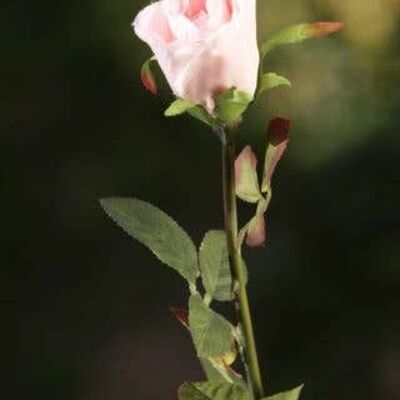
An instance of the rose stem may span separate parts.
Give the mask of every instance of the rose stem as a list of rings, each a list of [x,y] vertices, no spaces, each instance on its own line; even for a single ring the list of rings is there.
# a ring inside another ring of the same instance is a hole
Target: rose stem
[[[234,283],[235,303],[237,314],[238,322],[243,334],[244,344],[244,352],[243,356],[246,368],[247,380],[250,390],[253,394],[255,400],[259,400],[263,398],[264,394],[263,386],[258,359],[251,315],[246,286],[246,279],[239,247],[238,238],[238,230],[237,209],[235,189],[235,172],[234,168],[235,156],[235,134],[234,129],[225,130],[221,129],[218,133],[222,142],[223,178],[223,197],[224,211],[225,229],[227,236],[228,248],[230,264]]]

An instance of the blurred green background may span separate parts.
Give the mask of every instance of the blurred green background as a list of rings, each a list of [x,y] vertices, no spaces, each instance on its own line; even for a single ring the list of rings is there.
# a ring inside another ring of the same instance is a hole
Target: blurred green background
[[[222,227],[220,152],[218,140],[199,123],[187,117],[165,120],[161,112],[172,99],[166,87],[156,99],[142,88],[139,78],[140,65],[151,53],[131,32],[130,22],[147,1],[123,0],[45,0],[39,1],[2,1],[3,38],[0,155],[0,215],[2,238],[1,295],[4,306],[2,399],[148,400],[175,399],[176,387],[186,379],[203,379],[189,337],[169,313],[166,306],[185,304],[185,283],[163,266],[142,246],[133,241],[106,218],[96,199],[109,195],[138,196],[171,213],[198,243],[206,230]],[[400,4],[398,0],[259,0],[259,39],[284,26],[305,21],[339,20],[347,23],[347,29],[336,36],[277,51],[268,60],[270,70],[290,77],[294,88],[272,90],[248,115],[240,131],[240,144],[249,143],[262,155],[267,120],[278,114],[294,120],[290,147],[276,174],[274,196],[268,217],[268,247],[249,252],[251,302],[253,306],[261,359],[271,393],[306,382],[302,400],[400,400],[400,287],[399,138]]]

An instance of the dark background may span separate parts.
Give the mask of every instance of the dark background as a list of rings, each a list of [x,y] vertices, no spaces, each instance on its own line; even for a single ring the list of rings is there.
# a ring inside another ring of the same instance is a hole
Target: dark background
[[[167,120],[161,114],[172,98],[166,87],[156,99],[143,89],[138,78],[141,64],[151,53],[131,32],[130,22],[146,1],[123,0],[51,1],[13,1],[2,2],[1,123],[0,146],[1,296],[4,307],[2,364],[5,370],[1,397],[8,400],[40,399],[109,400],[141,399],[145,400],[174,399],[176,387],[185,380],[203,379],[188,335],[170,315],[166,307],[186,303],[185,283],[108,220],[98,205],[98,198],[110,195],[136,196],[151,202],[175,217],[198,243],[206,230],[222,227],[220,152],[218,140],[198,122],[185,117]],[[268,247],[248,253],[250,289],[261,361],[271,393],[306,382],[302,400],[400,400],[400,362],[399,167],[399,3],[395,0],[259,0],[259,36],[261,41],[278,28],[303,21],[338,20],[347,22],[347,30],[332,37],[277,51],[268,59],[269,69],[290,77],[294,88],[271,91],[248,115],[241,129],[240,143],[251,143],[261,156],[267,119],[278,114],[293,119],[292,141],[275,177],[273,201],[268,214]]]

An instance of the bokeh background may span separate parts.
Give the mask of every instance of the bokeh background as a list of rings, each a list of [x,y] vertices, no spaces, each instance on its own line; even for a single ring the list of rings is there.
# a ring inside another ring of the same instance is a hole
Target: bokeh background
[[[166,87],[156,99],[143,89],[139,80],[140,64],[151,54],[132,34],[130,24],[133,17],[148,1],[124,0],[44,0],[40,1],[4,0],[1,7],[3,34],[0,149],[1,295],[3,307],[2,342],[2,399],[147,400],[174,399],[179,383],[203,378],[186,331],[169,314],[167,306],[185,304],[185,283],[105,218],[97,199],[108,195],[135,196],[152,202],[175,217],[198,243],[206,230],[222,227],[220,152],[218,140],[198,122],[187,117],[165,120],[161,114],[172,98]],[[268,217],[268,247],[249,253],[251,300],[254,310],[261,360],[270,393],[306,382],[302,400],[400,400],[400,317],[399,110],[399,0],[267,0],[259,2],[259,41],[283,26],[306,21],[335,20],[345,21],[348,29],[332,37],[277,51],[268,59],[269,69],[290,77],[294,88],[272,90],[247,116],[240,133],[240,144],[249,143],[262,155],[267,119],[278,114],[293,119],[291,146],[276,174],[274,196]]]

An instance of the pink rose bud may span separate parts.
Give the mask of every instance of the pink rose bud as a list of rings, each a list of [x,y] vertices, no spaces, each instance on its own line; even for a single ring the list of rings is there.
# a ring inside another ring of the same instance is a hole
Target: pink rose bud
[[[177,97],[205,106],[209,112],[214,111],[215,105],[213,98],[217,92],[234,87],[253,96],[256,88],[259,60],[256,32],[256,0],[161,0],[147,6],[138,14],[133,23],[135,33],[150,46],[172,90]]]

